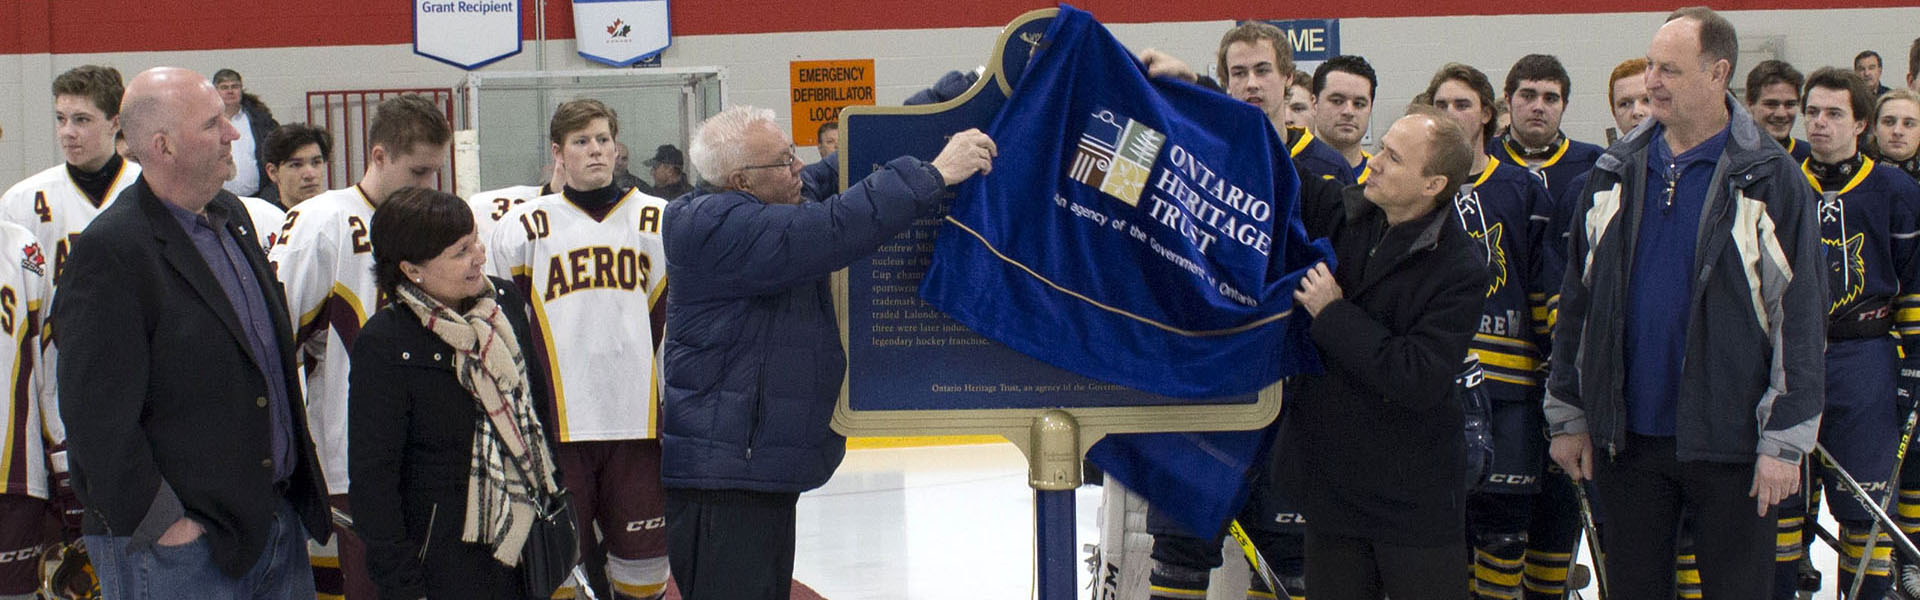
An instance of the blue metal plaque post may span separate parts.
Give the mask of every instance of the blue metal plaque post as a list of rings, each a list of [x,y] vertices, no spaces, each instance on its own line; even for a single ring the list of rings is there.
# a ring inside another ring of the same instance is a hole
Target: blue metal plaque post
[[[1081,455],[1078,422],[1067,412],[1055,409],[1043,412],[1034,420],[1027,449],[1030,466],[1030,486],[1035,489],[1036,558],[1040,600],[1072,600],[1075,590],[1075,491],[1081,483]]]

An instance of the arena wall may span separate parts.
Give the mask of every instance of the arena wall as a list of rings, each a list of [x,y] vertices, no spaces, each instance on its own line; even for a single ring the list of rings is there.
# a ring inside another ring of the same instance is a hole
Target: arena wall
[[[305,120],[305,93],[318,90],[459,85],[465,71],[412,53],[410,15],[405,4],[369,2],[346,10],[333,3],[225,0],[173,4],[117,0],[19,0],[15,21],[0,25],[0,91],[0,181],[13,181],[59,161],[51,124],[50,82],[59,72],[84,63],[110,64],[129,76],[155,65],[179,65],[200,71],[235,68],[282,122]],[[1132,48],[1157,47],[1209,71],[1218,37],[1237,18],[1340,18],[1341,51],[1366,56],[1381,73],[1373,133],[1381,132],[1444,61],[1466,62],[1485,70],[1498,86],[1513,61],[1530,52],[1556,53],[1575,78],[1565,128],[1574,138],[1599,142],[1610,121],[1603,82],[1614,63],[1642,54],[1669,7],[1639,0],[1616,0],[1583,7],[1620,10],[1594,14],[1511,14],[1508,6],[1483,1],[1389,2],[1357,6],[1259,7],[1217,0],[1167,4],[1103,0],[1082,3]],[[984,64],[1000,24],[1045,2],[1006,0],[963,2],[820,0],[806,4],[744,0],[675,0],[673,45],[661,56],[664,67],[717,66],[726,68],[732,102],[772,107],[786,119],[789,60],[875,58],[879,103],[898,103],[945,72]],[[1875,49],[1886,58],[1884,83],[1897,86],[1904,79],[1908,44],[1920,33],[1920,8],[1885,0],[1858,0],[1841,9],[1802,0],[1762,0],[1721,7],[1739,29],[1744,51],[1768,48],[1805,71],[1824,65],[1848,65],[1860,49]],[[520,54],[485,67],[486,71],[600,69],[575,54],[567,2],[550,0],[544,62],[531,41]],[[535,25],[529,1],[523,29],[531,40]]]

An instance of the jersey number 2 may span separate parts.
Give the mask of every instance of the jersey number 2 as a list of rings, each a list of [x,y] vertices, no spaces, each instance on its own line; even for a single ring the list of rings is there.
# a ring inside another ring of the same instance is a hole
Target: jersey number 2
[[[371,251],[371,245],[368,240],[368,230],[363,220],[356,216],[349,216],[347,220],[352,233],[352,249],[355,254],[367,253]]]

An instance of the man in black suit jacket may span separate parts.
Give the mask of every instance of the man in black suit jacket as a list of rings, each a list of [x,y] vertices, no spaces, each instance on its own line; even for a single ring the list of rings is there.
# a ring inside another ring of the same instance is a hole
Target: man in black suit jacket
[[[195,72],[163,66],[140,74],[127,86],[121,119],[130,150],[145,170],[74,242],[50,317],[60,333],[57,367],[62,418],[67,424],[75,490],[87,509],[82,532],[108,598],[313,598],[305,540],[328,533],[324,486],[301,406],[283,293],[256,241],[245,208],[220,186],[234,171],[228,145],[237,137],[213,86]]]

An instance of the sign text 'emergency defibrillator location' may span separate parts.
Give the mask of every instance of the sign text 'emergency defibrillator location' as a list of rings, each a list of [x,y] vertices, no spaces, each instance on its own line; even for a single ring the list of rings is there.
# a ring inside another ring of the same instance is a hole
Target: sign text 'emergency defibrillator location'
[[[872,59],[824,61],[791,61],[791,98],[793,130],[792,137],[797,145],[815,145],[819,126],[824,123],[836,121],[841,110],[848,106],[875,105],[875,79]]]

